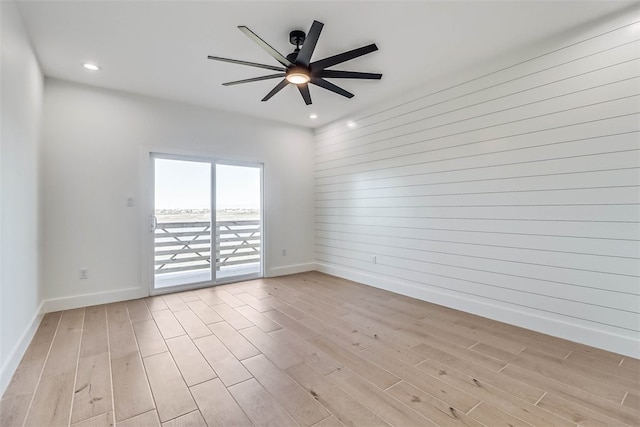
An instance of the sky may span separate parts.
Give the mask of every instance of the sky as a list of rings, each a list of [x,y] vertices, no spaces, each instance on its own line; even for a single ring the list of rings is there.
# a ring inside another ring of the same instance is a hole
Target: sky
[[[211,163],[178,160],[160,159],[155,159],[155,209],[206,209],[210,207],[211,193]],[[217,164],[215,168],[216,172],[216,209],[225,209],[241,208],[248,209],[260,209],[260,169],[255,167],[224,165]]]

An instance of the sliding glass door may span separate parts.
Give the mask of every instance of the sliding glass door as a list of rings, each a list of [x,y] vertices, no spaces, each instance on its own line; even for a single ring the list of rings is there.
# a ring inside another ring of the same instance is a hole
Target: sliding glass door
[[[175,288],[195,287],[241,280],[262,276],[262,166],[253,164],[241,164],[222,161],[161,155],[156,153],[152,158],[154,189],[154,209],[152,217],[153,249],[153,290],[171,290]]]
[[[219,280],[234,278],[250,275],[260,275],[261,269],[262,224],[261,217],[261,168],[253,166],[244,166],[228,164],[216,164],[216,189],[215,193],[216,205],[216,275]]]

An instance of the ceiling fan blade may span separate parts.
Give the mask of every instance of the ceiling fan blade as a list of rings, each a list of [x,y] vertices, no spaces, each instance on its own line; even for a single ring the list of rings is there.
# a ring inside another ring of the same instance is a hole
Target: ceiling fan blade
[[[347,71],[333,70],[323,70],[319,72],[319,76],[325,78],[338,78],[361,79],[381,79],[382,75],[383,74],[360,72]]]
[[[271,56],[275,59],[280,63],[286,67],[292,65],[290,61],[271,46],[263,40],[246,26],[238,26],[238,28],[257,44]]]
[[[208,59],[226,62],[249,66],[266,69],[276,71],[285,71],[285,68],[263,64],[239,60],[232,59],[213,56],[208,56]]]
[[[313,53],[315,49],[318,40],[324,24],[320,22],[314,20],[314,21],[307,35],[306,36],[302,47],[296,58],[296,63],[303,65],[304,67],[308,67]]]
[[[347,91],[332,83],[321,78],[312,78],[310,82],[323,88],[333,92],[339,94],[348,98],[352,98],[354,95]]]
[[[311,63],[310,66],[312,71],[317,70],[324,69],[353,59],[378,50],[377,46],[375,44],[371,44],[366,46],[349,51],[339,54]]]
[[[221,85],[225,86],[229,86],[233,85],[246,83],[259,81],[277,78],[281,77],[285,77],[286,73],[277,73],[279,74],[275,74],[263,76],[252,78],[235,81],[224,83]]]
[[[309,89],[308,84],[301,84],[297,86],[306,104],[307,105],[311,105],[312,103]]]
[[[286,86],[290,83],[285,79],[283,79],[280,83],[271,90],[261,101],[267,101]]]

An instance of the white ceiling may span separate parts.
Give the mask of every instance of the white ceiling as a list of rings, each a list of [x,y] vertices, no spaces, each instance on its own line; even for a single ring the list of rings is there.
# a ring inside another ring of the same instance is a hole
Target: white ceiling
[[[371,1],[213,1],[197,2],[175,1],[41,1],[19,0],[19,6],[45,75],[71,81],[196,104],[311,127],[316,127],[353,114],[371,104],[410,90],[415,87],[557,34],[629,6],[631,1]],[[381,81],[333,80],[356,96],[350,100],[311,85],[312,106],[306,106],[296,88],[290,85],[267,102],[260,101],[279,81],[271,80],[227,87],[220,86],[224,82],[273,73],[267,70],[207,60],[207,54],[275,65],[275,61],[237,29],[238,24],[247,26],[285,55],[293,51],[287,36],[291,29],[308,29],[315,18],[325,24],[312,60],[320,59],[374,42],[380,50],[335,67],[341,69],[384,73]],[[93,74],[81,68],[84,61],[93,61],[104,69]],[[311,112],[319,114],[317,120],[308,119]]]

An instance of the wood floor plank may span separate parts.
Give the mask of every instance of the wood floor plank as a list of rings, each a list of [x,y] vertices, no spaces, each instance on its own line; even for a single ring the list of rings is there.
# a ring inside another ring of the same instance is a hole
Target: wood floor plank
[[[171,310],[163,310],[159,311],[154,311],[152,314],[155,321],[162,335],[165,340],[171,338],[179,336],[186,334],[185,330],[183,329],[181,325],[175,317]]]
[[[635,370],[636,372],[640,374],[640,360],[629,357],[624,357],[621,363],[620,364],[621,367],[623,367]]]
[[[539,426],[569,427],[573,425],[562,418],[547,411],[543,410],[533,405],[545,394],[541,390],[537,389],[529,396],[524,384],[516,394],[511,391],[518,386],[507,381],[499,381],[505,378],[496,373],[496,378],[489,382],[477,379],[443,365],[434,360],[429,360],[422,363],[417,367],[459,389],[502,411],[510,414],[532,425]],[[533,398],[525,400],[519,398],[517,394]]]
[[[62,312],[53,312],[44,315],[36,331],[32,340],[23,357],[23,360],[28,360],[44,358],[47,355],[62,316]]]
[[[430,323],[428,325],[421,325],[417,322],[414,322],[413,324],[402,329],[404,332],[413,336],[423,342],[440,342],[446,345],[452,344],[467,348],[478,342],[476,339],[456,334],[453,330],[446,328],[440,328],[436,325]],[[519,344],[518,349],[522,348]]]
[[[247,292],[244,292],[233,295],[244,303],[253,308],[258,312],[263,313],[274,309],[268,302],[257,298]]]
[[[331,416],[327,418],[318,423],[314,426],[312,427],[342,427],[345,425],[339,421],[336,417],[332,416]]]
[[[445,361],[450,361],[450,363],[457,363],[462,365],[469,364],[487,369],[497,373],[508,364],[506,362],[457,345],[440,342],[430,341],[429,344],[423,343],[413,347],[411,349],[430,358]]]
[[[631,426],[640,425],[640,413],[617,403],[615,403],[583,390],[543,376],[515,365],[509,365],[499,374],[508,376],[520,381],[537,387],[543,389],[564,399],[582,406],[593,409],[621,423]]]
[[[253,308],[247,305],[239,307],[235,310],[251,321],[254,325],[258,326],[261,330],[267,333],[282,328],[282,326],[272,320]]]
[[[219,379],[214,379],[191,387],[192,394],[208,426],[246,427],[251,425],[250,421],[234,399]]]
[[[513,416],[488,405],[482,402],[471,411],[468,415],[484,424],[488,426],[497,427],[532,427],[531,425]]]
[[[104,353],[108,351],[108,340],[106,324],[106,307],[103,305],[86,307],[81,342],[80,358]]]
[[[640,412],[640,398],[637,394],[633,393],[628,393],[624,399],[623,401],[623,405],[633,409],[639,412]]]
[[[187,291],[185,292],[181,292],[177,294],[185,303],[189,303],[188,302],[200,300],[199,296],[193,291]]]
[[[71,423],[76,423],[112,411],[112,402],[110,360],[108,352],[80,358],[78,362],[77,372],[71,416]]]
[[[193,292],[204,302],[208,305],[211,306],[219,304],[224,304],[224,301],[217,296],[214,289],[210,288],[205,288]]]
[[[161,296],[151,296],[153,297],[144,298],[145,303],[150,312],[164,310],[168,309],[168,307],[164,301]]]
[[[317,333],[317,336],[323,336],[328,339],[337,344],[342,348],[350,351],[356,353],[368,347],[373,340],[353,329],[345,328],[340,329],[329,325],[321,321],[309,317],[305,317],[297,320],[310,329]]]
[[[309,427],[330,416],[330,413],[292,379],[264,356],[262,354],[242,361],[245,366],[257,380],[278,402],[291,416],[300,426]]]
[[[260,351],[243,336],[226,322],[222,321],[214,324],[208,325],[210,329],[234,355],[239,361],[260,354]]]
[[[288,316],[292,318],[297,320],[305,317],[305,313],[297,308],[296,308],[291,305],[272,296],[265,298],[265,302],[279,311]]]
[[[65,311],[62,316],[57,332],[54,339],[42,373],[42,377],[55,376],[70,373],[75,373],[80,347],[84,314],[84,308]]]
[[[228,387],[232,385],[246,380],[252,377],[246,369],[214,334],[194,340],[194,342],[209,364],[223,383]]]
[[[143,320],[141,321],[137,321],[132,323],[133,328],[138,345],[140,354],[144,357],[168,351],[164,340],[154,320]]]
[[[255,326],[250,328],[246,328],[239,331],[243,336],[264,354],[281,369],[286,369],[297,364],[302,363],[302,358],[296,354],[289,351],[289,349],[287,345],[259,329],[259,328]]]
[[[200,300],[186,302],[188,307],[198,316],[203,323],[208,324],[219,322],[223,320],[221,316],[208,306],[204,301]]]
[[[409,383],[421,389],[435,397],[445,402],[459,411],[465,413],[479,403],[479,399],[450,385],[438,378],[430,375],[425,372],[404,363],[385,354],[373,349],[366,349],[360,353],[361,357],[369,362],[385,369],[389,372]]]
[[[604,427],[619,424],[619,422],[615,420],[583,406],[570,402],[555,395],[548,393],[537,404],[537,406],[566,419],[570,422],[584,426],[597,426]]]
[[[111,359],[112,371],[112,379],[116,422],[120,425],[120,421],[136,416],[155,409],[155,405],[151,393],[139,353],[130,353],[120,357]]]
[[[165,341],[187,385],[191,386],[211,379],[216,378],[216,374],[202,355],[191,339],[187,336],[181,336]]]
[[[27,394],[23,394],[3,396],[0,402],[0,426],[22,426],[27,414],[28,409],[32,399],[32,393]]]
[[[110,427],[114,426],[113,413],[111,412],[107,412],[97,416],[71,425],[71,427]]]
[[[565,359],[565,364],[570,365],[579,365],[590,369],[594,369],[600,372],[619,377],[630,379],[640,379],[640,373],[636,370],[625,367],[609,360],[604,360],[582,354],[582,353],[573,352]],[[635,382],[640,385],[640,380]]]
[[[73,392],[73,387],[75,376],[75,372],[69,372],[61,374],[43,377],[38,386],[25,422],[25,426],[64,426],[69,425],[71,405]]]
[[[284,327],[286,329],[294,333],[298,336],[304,339],[310,338],[318,334],[312,330],[301,323],[297,320],[283,313],[278,310],[272,310],[267,312],[263,313],[265,316]]]
[[[171,312],[186,310],[188,308],[184,301],[176,294],[166,294],[161,297]]]
[[[136,300],[131,300],[126,302],[127,309],[129,316],[131,322],[133,322],[152,319],[151,315],[143,299],[138,299]]]
[[[386,392],[439,426],[458,426],[481,427],[487,427],[468,416],[463,412],[455,408],[449,404],[420,389],[405,381],[401,382],[389,388]]]
[[[364,358],[340,347],[331,341],[323,337],[317,337],[307,340],[312,344],[343,365],[351,369],[355,372],[363,376],[368,378],[368,380],[382,389],[385,389],[400,381],[399,377]]]
[[[229,391],[247,415],[255,425],[277,427],[296,426],[298,425],[293,419],[278,403],[254,378],[239,383],[228,388]]]
[[[157,411],[153,410],[148,412],[147,412],[128,419],[126,420],[117,422],[117,426],[122,427],[160,427],[160,422],[158,416]]]
[[[345,323],[345,324],[352,328],[358,329],[362,333],[376,340],[379,340],[388,344],[399,347],[411,347],[422,342],[421,339],[411,335],[402,330],[395,330],[379,323],[366,318],[356,313],[349,313],[348,315],[340,317]]]
[[[299,356],[306,363],[317,371],[325,375],[343,367],[343,365],[310,343],[292,333],[284,328],[270,333],[270,335],[287,345],[291,351]]]
[[[229,306],[233,308],[241,307],[245,305],[245,303],[234,296],[222,288],[216,287],[218,288],[214,288],[215,295],[221,300]]]
[[[193,339],[208,335],[212,333],[210,329],[202,322],[198,316],[189,309],[185,310],[177,311],[173,313],[182,326],[189,336]]]
[[[602,397],[616,403],[621,402],[625,395],[626,388],[611,384],[607,375],[601,375],[598,371],[592,372],[587,368],[579,366],[574,366],[571,370],[564,366],[563,361],[555,360],[549,356],[541,357],[541,353],[534,353],[535,350],[527,349],[515,358],[511,363],[539,374],[589,392]]]
[[[243,316],[234,309],[226,304],[223,303],[221,304],[214,305],[210,307],[218,314],[228,323],[232,326],[237,330],[249,327],[254,326],[247,318]]]
[[[125,302],[117,302],[106,305],[107,317],[108,321],[112,324],[121,323],[129,323],[130,321]]]
[[[393,426],[437,426],[431,421],[374,385],[348,369],[340,369],[326,376],[342,389],[362,403],[373,412]]]
[[[153,396],[156,404],[159,417],[162,422],[181,416],[197,409],[196,405],[170,353],[166,352],[155,355],[144,357],[143,361]]]
[[[207,427],[207,425],[199,410],[197,410],[192,412],[174,419],[166,422],[162,424],[162,427]]]
[[[107,311],[108,338],[109,338],[110,357],[113,359],[138,352],[138,347],[132,325],[129,321],[124,322],[113,320]]]
[[[45,364],[46,357],[41,358],[43,359],[22,360],[14,373],[10,382],[3,396],[3,397],[16,396],[27,394],[32,395],[38,383]]]
[[[339,420],[345,425],[350,426],[366,426],[370,427],[379,426],[389,427],[389,424],[383,420],[336,385],[304,363],[302,363],[286,370],[289,375],[319,402],[325,407]]]
[[[513,379],[499,374],[485,368],[478,366],[471,366],[467,364],[455,365],[447,364],[435,359],[429,359],[417,365],[417,368],[429,373],[433,376],[442,377],[451,374],[449,378],[454,378],[457,380],[464,381],[473,387],[473,391],[478,384],[486,384],[496,388],[518,398],[530,403],[536,403],[544,393],[543,389]]]

